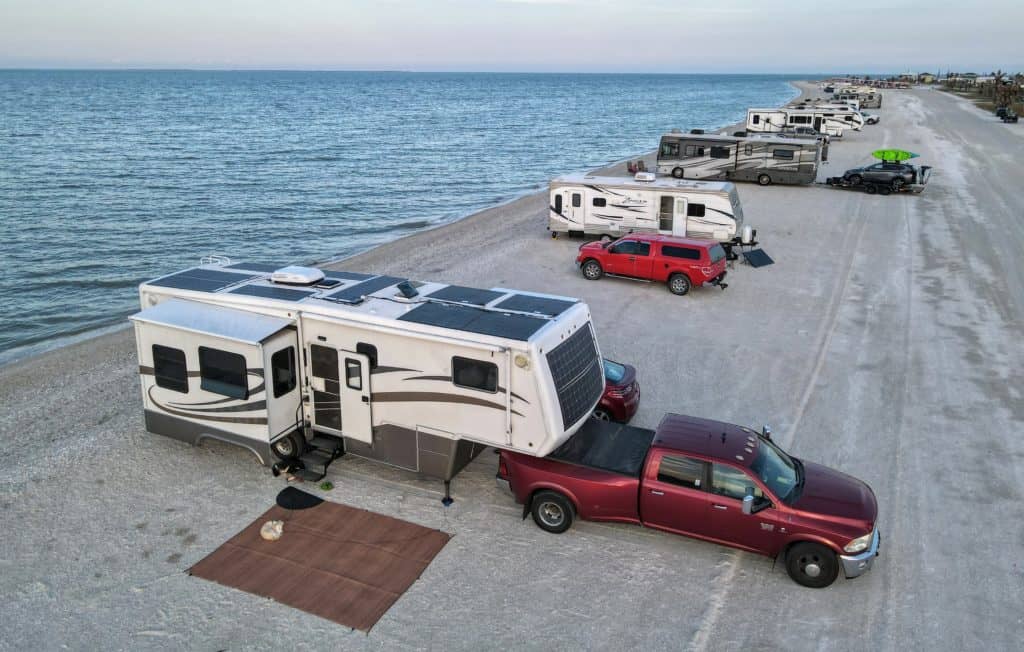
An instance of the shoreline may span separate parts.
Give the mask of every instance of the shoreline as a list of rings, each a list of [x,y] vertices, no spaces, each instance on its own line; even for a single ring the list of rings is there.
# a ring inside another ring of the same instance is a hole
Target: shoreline
[[[121,321],[85,331],[56,337],[51,340],[19,346],[0,353],[0,371],[6,371],[43,356],[48,356],[105,338],[116,338],[131,327],[126,314]],[[361,260],[365,257],[372,262],[376,257],[370,255],[380,249],[409,243],[412,239],[465,222],[488,212],[500,210],[528,198],[535,198],[546,191],[546,182],[533,189],[523,191],[503,201],[477,209],[472,212],[443,223],[437,224],[416,232],[407,234],[389,242],[376,244],[365,250],[342,257],[315,261],[310,264],[328,269],[341,269],[351,262]],[[612,162],[598,168],[585,171],[590,174],[622,172],[627,162],[643,158],[650,166],[652,155],[656,153],[656,148]],[[788,84],[796,93],[782,104],[787,104],[811,93],[798,85],[810,83],[805,80],[787,80]],[[729,132],[741,127],[743,123],[733,123],[708,129],[708,133]]]

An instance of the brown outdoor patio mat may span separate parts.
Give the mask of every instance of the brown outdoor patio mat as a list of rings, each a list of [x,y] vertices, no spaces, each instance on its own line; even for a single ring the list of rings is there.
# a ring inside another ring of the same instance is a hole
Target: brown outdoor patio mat
[[[324,502],[311,508],[291,510],[275,506],[190,569],[192,575],[263,596],[353,628],[368,631],[421,574],[450,538],[448,534],[404,521],[336,503]],[[283,535],[276,541],[266,541],[260,537],[260,528],[268,520],[284,521]]]

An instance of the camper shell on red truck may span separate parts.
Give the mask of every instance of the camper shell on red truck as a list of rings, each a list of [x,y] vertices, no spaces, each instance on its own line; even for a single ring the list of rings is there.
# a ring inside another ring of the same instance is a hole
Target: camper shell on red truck
[[[725,288],[727,254],[721,244],[713,241],[664,235],[632,234],[616,240],[586,243],[580,246],[576,261],[587,280],[597,280],[606,275],[666,283],[671,292],[678,295],[686,295],[692,287],[699,287],[706,283]]]
[[[575,518],[638,524],[735,547],[775,558],[783,557],[790,576],[802,585],[818,588],[830,585],[841,568],[849,579],[869,570],[878,551],[877,504],[874,493],[866,483],[830,468],[789,456],[770,440],[770,434],[716,421],[668,413],[655,431],[593,420],[547,457],[539,458],[502,450],[497,479],[499,486],[509,490],[542,529],[557,533],[567,530]]]

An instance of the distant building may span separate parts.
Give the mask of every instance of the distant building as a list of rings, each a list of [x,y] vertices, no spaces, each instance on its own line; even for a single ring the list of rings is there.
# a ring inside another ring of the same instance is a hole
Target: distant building
[[[927,84],[931,84],[935,82],[936,78],[934,74],[925,72],[923,73],[918,73],[916,81],[919,83]]]

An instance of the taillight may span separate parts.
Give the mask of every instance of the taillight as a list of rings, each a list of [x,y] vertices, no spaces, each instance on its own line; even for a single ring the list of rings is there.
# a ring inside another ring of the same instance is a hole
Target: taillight
[[[499,458],[499,464],[498,475],[504,479],[508,479],[509,475],[507,465],[504,457],[503,456]]]
[[[713,271],[711,267],[702,267],[700,271],[703,275],[707,276],[711,276]]]

